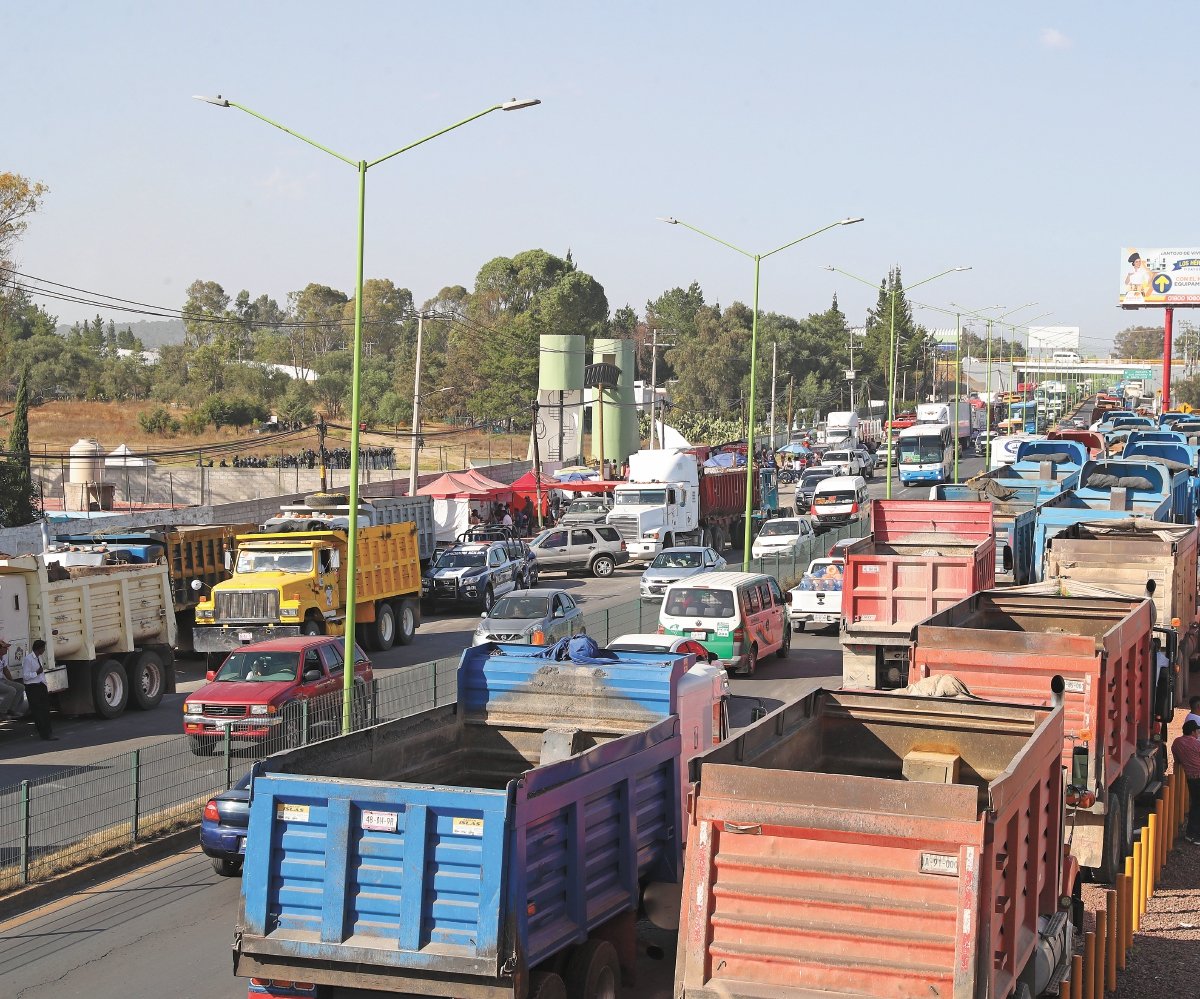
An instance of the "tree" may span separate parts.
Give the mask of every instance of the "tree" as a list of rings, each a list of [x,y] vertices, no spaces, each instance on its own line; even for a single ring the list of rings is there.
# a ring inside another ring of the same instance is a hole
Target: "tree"
[[[30,449],[28,416],[29,398],[28,374],[22,372],[19,382],[13,422],[8,439],[7,449],[10,454],[0,475],[0,519],[6,527],[30,523],[38,517],[38,505],[35,499],[30,470]]]
[[[687,289],[676,287],[664,293],[654,300],[646,302],[645,325],[649,331],[658,330],[658,341],[682,345],[696,335],[696,317],[700,311],[706,309],[704,295],[698,283],[693,281]],[[675,369],[666,354],[670,353],[669,349],[659,360],[658,377],[660,384],[675,377]],[[639,354],[639,365],[647,371],[651,362],[649,347],[644,345]]]
[[[184,310],[185,345],[196,348],[208,345],[225,335],[230,298],[218,282],[197,280],[188,287]]]
[[[0,263],[6,262],[16,244],[27,228],[29,217],[37,211],[44,197],[50,191],[47,186],[11,172],[0,173]]]
[[[1114,338],[1114,354],[1120,358],[1148,360],[1153,359],[1161,359],[1163,355],[1163,328],[1140,325],[1135,325],[1120,331]]]

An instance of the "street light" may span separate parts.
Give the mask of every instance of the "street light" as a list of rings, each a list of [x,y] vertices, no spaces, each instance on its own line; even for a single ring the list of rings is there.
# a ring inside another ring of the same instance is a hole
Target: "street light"
[[[345,666],[342,726],[344,734],[350,731],[353,684],[355,677],[355,627],[357,608],[356,582],[358,537],[357,514],[359,503],[359,467],[361,358],[362,352],[362,308],[364,275],[366,173],[370,168],[498,110],[509,111],[530,107],[541,103],[538,99],[514,99],[493,105],[475,114],[372,161],[353,160],[243,105],[219,96],[195,96],[198,100],[224,108],[234,107],[318,149],[355,168],[358,174],[357,249],[355,308],[352,364],[351,425],[349,485],[350,524],[347,534],[345,629],[344,656]]]
[[[754,435],[757,351],[757,330],[761,261],[771,256],[835,227],[850,225],[863,221],[863,217],[848,217],[830,224],[763,254],[752,253],[694,226],[673,217],[660,217],[658,220],[670,225],[680,225],[736,252],[754,261],[754,285],[752,323],[746,475],[746,495],[744,536],[743,571],[749,571],[751,547],[754,482]]]
[[[896,285],[893,279],[891,290],[891,312],[888,363],[888,421],[885,430],[887,453],[885,497],[891,499],[893,468],[893,444],[891,436],[891,425],[894,421],[896,371],[898,364],[896,345],[895,321]],[[908,286],[905,291],[911,291],[916,288],[951,273],[968,271],[973,269],[969,266],[959,266],[945,270]],[[824,269],[838,273],[856,280],[871,287],[876,287],[875,283],[860,276],[827,264]]]

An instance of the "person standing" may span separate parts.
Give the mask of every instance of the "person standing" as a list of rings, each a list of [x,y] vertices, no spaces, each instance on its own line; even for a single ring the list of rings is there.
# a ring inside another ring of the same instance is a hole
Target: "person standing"
[[[1200,725],[1196,721],[1188,720],[1183,724],[1183,734],[1175,739],[1171,747],[1177,770],[1182,770],[1186,778],[1189,792],[1190,803],[1185,834],[1186,841],[1193,844],[1200,844],[1200,734]]]
[[[40,658],[46,648],[46,643],[40,639],[33,642],[30,652],[23,658],[21,666],[22,678],[26,694],[39,736],[46,741],[57,741],[57,737],[52,734],[48,688],[46,684],[44,667]],[[1196,747],[1200,752],[1200,742]]]
[[[6,716],[17,718],[23,690],[10,670],[6,658],[11,645],[0,638],[0,657],[3,657],[3,663],[0,667],[0,720]]]
[[[1184,721],[1194,721],[1200,724],[1200,696],[1192,696],[1189,700],[1189,704],[1190,710]]]

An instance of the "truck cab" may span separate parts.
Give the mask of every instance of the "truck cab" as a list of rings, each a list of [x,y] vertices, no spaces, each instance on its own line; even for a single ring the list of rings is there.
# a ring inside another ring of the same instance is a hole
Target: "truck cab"
[[[631,559],[650,561],[661,551],[685,540],[678,537],[695,531],[699,523],[699,482],[698,461],[694,455],[671,451],[643,451],[630,456],[630,473],[628,482],[616,486],[613,497],[613,510],[608,516],[608,525],[616,529],[625,543]]]

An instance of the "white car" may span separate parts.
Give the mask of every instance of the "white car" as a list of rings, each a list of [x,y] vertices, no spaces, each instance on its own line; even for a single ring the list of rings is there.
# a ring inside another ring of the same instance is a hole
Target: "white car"
[[[812,521],[806,517],[782,517],[768,520],[761,529],[752,546],[752,558],[756,559],[792,556],[809,540],[815,536]]]
[[[862,476],[865,472],[865,462],[856,450],[840,449],[826,452],[822,457],[821,462],[822,467],[833,467],[839,470],[837,474],[841,476]]]

